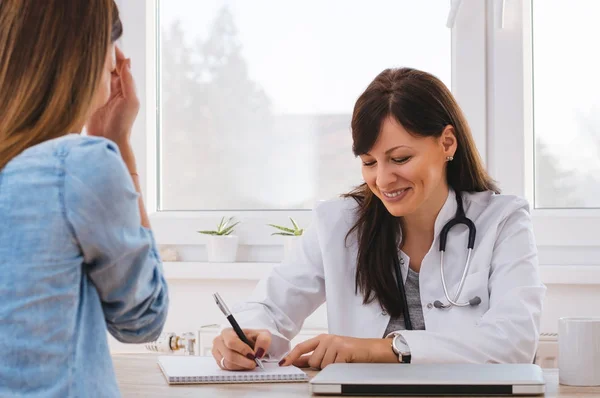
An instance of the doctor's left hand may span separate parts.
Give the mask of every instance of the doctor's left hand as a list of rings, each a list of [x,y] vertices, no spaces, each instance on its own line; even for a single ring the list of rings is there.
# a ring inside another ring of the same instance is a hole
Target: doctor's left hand
[[[280,361],[280,366],[286,366],[293,365],[299,367],[309,367],[318,369],[322,369],[332,363],[396,363],[399,361],[398,356],[394,354],[391,345],[392,339],[360,338],[356,338],[327,334],[323,334],[299,344],[285,357]]]

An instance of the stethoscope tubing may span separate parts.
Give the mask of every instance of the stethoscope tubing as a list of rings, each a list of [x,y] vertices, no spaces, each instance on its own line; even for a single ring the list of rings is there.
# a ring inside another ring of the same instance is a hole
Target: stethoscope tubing
[[[474,304],[472,303],[475,298],[467,302],[462,303],[458,302],[458,300],[462,291],[466,277],[470,268],[470,262],[472,251],[470,247],[467,254],[467,258],[463,272],[454,300],[451,299],[448,292],[445,280],[444,271],[444,251],[440,252],[441,259],[440,260],[440,274],[443,288],[445,296],[449,304],[443,304],[437,300],[434,307],[439,308],[449,308],[452,306],[463,307],[475,305],[480,303]]]

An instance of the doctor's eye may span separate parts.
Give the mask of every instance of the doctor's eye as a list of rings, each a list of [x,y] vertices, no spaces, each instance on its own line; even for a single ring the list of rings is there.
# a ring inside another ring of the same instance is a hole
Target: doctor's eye
[[[369,162],[363,161],[362,164],[363,162],[363,166],[368,167],[372,166],[376,163],[375,161],[371,161]]]
[[[402,164],[407,162],[413,157],[409,156],[406,156],[408,157],[398,158],[393,158],[392,161],[397,164]]]

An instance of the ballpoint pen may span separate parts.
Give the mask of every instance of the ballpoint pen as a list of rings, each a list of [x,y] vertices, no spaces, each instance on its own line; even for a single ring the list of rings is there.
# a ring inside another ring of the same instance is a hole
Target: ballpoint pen
[[[246,344],[251,348],[253,348],[252,344],[247,338],[243,332],[239,325],[229,310],[227,306],[218,293],[214,293],[213,297],[217,305],[226,317],[229,322],[233,328],[240,340]],[[256,363],[261,369],[265,369],[263,365],[259,358],[255,358]]]

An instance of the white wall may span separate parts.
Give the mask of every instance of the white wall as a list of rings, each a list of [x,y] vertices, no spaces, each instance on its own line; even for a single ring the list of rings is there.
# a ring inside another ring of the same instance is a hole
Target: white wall
[[[225,322],[223,316],[215,305],[211,294],[217,290],[230,307],[236,302],[244,300],[252,291],[257,281],[239,280],[169,280],[171,302],[169,315],[164,330],[166,332],[196,332],[201,326]],[[600,303],[600,288],[596,285],[566,285],[554,284],[547,284],[548,289],[544,307],[544,314],[542,320],[541,333],[556,333],[558,329],[558,318],[565,316],[600,316],[600,310],[597,303]],[[306,320],[304,327],[314,329],[327,329],[325,307],[323,306]],[[145,347],[120,344],[110,337],[111,349],[115,352],[133,352],[146,351]]]
[[[600,286],[591,284],[589,285],[569,285],[554,284],[547,285],[548,289],[544,306],[544,313],[541,326],[541,331],[547,333],[558,333],[558,318],[569,316],[600,316],[600,308],[597,303],[600,303]]]

